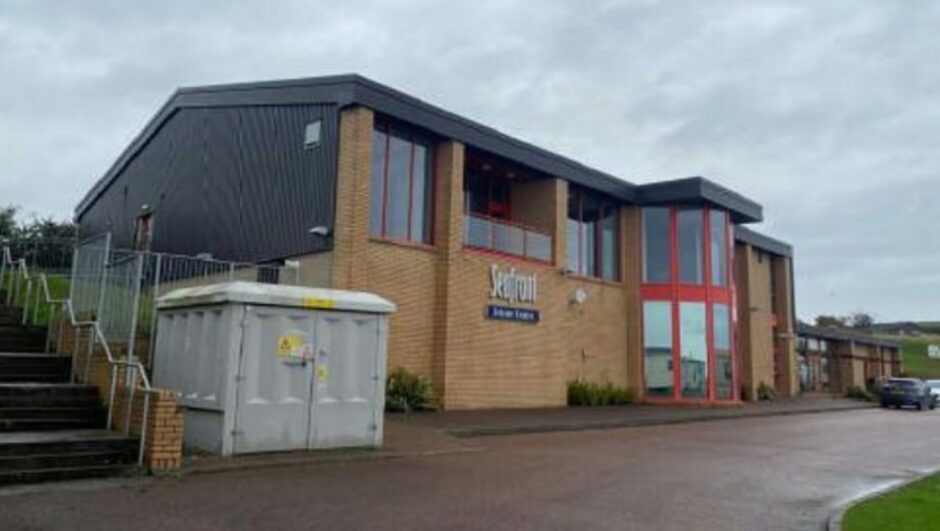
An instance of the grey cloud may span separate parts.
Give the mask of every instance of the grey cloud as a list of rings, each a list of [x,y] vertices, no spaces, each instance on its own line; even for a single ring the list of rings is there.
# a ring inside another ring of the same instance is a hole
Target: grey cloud
[[[940,153],[935,147],[940,119],[940,64],[932,55],[940,46],[940,3],[866,0],[727,2],[651,1],[573,3],[564,1],[478,1],[458,9],[448,2],[218,2],[59,2],[0,0],[0,203],[21,203],[30,212],[65,216],[175,88],[186,85],[359,72],[454,111],[638,183],[697,174],[708,176],[763,203],[768,221],[760,228],[795,244],[800,315],[867,308],[886,318],[936,318],[940,243],[937,239]]]

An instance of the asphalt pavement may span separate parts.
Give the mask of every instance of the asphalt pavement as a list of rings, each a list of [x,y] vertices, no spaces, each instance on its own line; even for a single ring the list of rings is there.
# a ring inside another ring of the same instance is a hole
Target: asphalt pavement
[[[847,411],[615,429],[515,435],[473,439],[483,450],[381,460],[272,468],[198,475],[125,485],[41,489],[32,493],[0,496],[0,529],[150,530],[229,529],[546,529],[688,530],[821,529],[832,510],[849,499],[940,466],[940,413],[867,409]]]

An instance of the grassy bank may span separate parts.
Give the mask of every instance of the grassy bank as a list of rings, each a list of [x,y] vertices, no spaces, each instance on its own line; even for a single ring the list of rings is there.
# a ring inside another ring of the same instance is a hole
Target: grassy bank
[[[884,496],[878,497],[851,508],[846,514],[843,521],[843,530],[848,531],[861,531],[918,530],[937,529],[940,523],[940,475],[935,475]]]
[[[940,359],[932,359],[927,357],[927,348],[929,344],[935,344],[940,345],[940,336],[927,336],[915,338],[902,338],[902,352],[904,369],[905,375],[926,379],[940,379]]]

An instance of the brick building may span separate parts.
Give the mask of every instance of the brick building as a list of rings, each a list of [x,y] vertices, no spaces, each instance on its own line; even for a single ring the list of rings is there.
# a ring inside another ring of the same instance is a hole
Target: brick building
[[[899,342],[845,329],[811,326],[800,322],[797,327],[798,335],[797,348],[801,390],[826,392],[841,394],[854,387],[872,389],[876,382],[884,378],[901,376],[903,368]]]
[[[389,369],[402,367],[431,378],[446,408],[524,407],[564,405],[567,381],[579,379],[631,387],[648,402],[732,403],[757,397],[762,386],[788,397],[798,392],[793,310],[792,253],[788,245],[743,227],[762,220],[762,206],[705,178],[696,177],[637,185],[526,143],[359,76],[335,77],[182,89],[171,98],[78,206],[76,216],[84,235],[110,231],[118,245],[267,263],[298,260],[303,284],[375,292],[397,303],[399,310],[391,319]]]

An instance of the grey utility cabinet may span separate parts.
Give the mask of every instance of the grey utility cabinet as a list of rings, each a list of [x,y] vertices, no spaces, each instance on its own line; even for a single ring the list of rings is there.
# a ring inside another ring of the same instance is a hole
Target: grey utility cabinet
[[[244,453],[363,446],[379,447],[382,443],[388,327],[388,316],[396,306],[376,294],[245,282],[230,282],[176,290],[158,299],[158,324],[154,363],[154,382],[157,387],[179,390],[184,411],[184,443],[189,447],[226,456]]]

